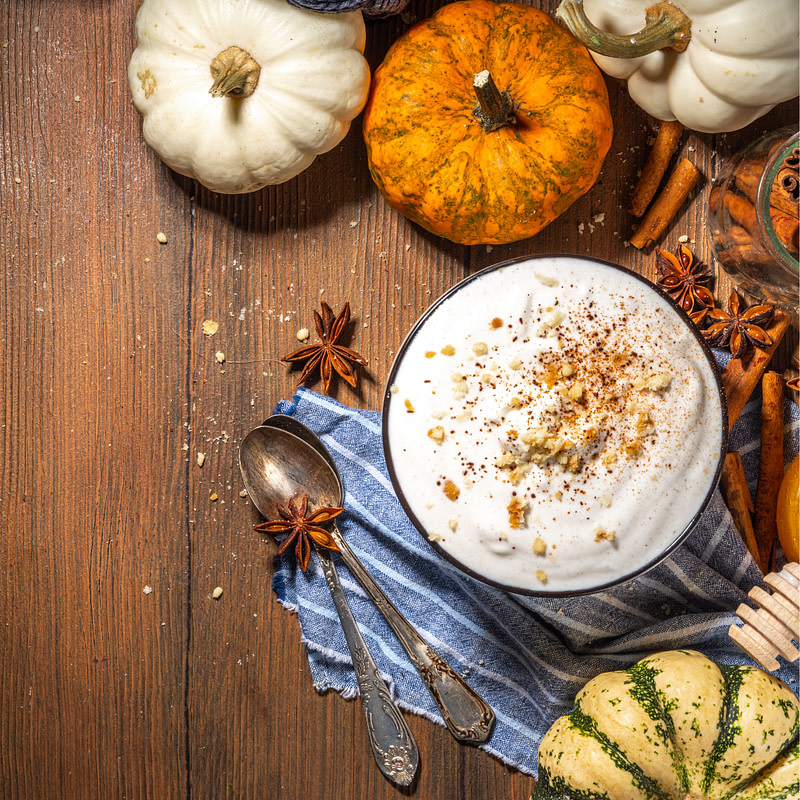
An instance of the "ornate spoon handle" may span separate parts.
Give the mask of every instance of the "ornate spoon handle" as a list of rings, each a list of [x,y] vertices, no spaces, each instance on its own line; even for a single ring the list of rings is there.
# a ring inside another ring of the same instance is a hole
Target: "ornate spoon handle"
[[[362,565],[334,524],[331,531],[345,563],[384,616],[397,636],[440,710],[447,726],[453,735],[460,741],[479,743],[486,741],[494,724],[495,716],[491,708],[441,657],[419,634],[395,606]]]
[[[321,547],[315,547],[337,611],[353,662],[367,725],[367,731],[375,759],[380,770],[388,779],[401,786],[407,786],[412,782],[419,763],[419,755],[415,741],[400,712],[391,699],[388,688],[379,674],[375,663],[357,626],[329,552]]]

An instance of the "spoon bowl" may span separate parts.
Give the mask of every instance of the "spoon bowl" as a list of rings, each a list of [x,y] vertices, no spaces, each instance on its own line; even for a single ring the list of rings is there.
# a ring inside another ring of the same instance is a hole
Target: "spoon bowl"
[[[267,519],[278,518],[277,504],[285,505],[288,500],[303,495],[307,495],[310,508],[331,506],[340,507],[343,499],[342,485],[337,475],[314,448],[291,432],[271,425],[263,425],[252,430],[242,443],[240,450],[240,467],[245,487],[250,498],[260,513]]]

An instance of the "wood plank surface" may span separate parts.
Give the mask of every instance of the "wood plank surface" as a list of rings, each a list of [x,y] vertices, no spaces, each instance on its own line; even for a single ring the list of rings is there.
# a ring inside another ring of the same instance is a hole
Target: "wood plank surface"
[[[128,91],[125,67],[133,49],[136,0],[25,0],[0,5],[0,342],[0,620],[0,797],[15,800],[269,798],[528,799],[534,782],[485,753],[457,744],[444,729],[416,716],[408,720],[422,752],[421,773],[410,791],[395,789],[374,768],[358,703],[314,692],[296,618],[277,604],[271,589],[275,543],[251,531],[258,515],[241,492],[236,450],[244,435],[294,390],[296,375],[277,359],[297,345],[296,331],[313,325],[312,312],[324,298],[336,309],[349,299],[355,315],[353,344],[370,362],[356,391],[339,382],[331,393],[345,403],[377,410],[394,353],[417,316],[445,290],[475,270],[510,257],[549,252],[592,254],[655,277],[654,257],[625,245],[633,222],[625,208],[656,125],[628,99],[624,84],[608,80],[616,133],[600,182],[557,221],[533,239],[502,247],[461,247],[424,232],[388,208],[369,177],[358,118],[344,142],[291,182],[244,196],[219,196],[168,170],[147,147]],[[795,102],[783,105],[743,132],[721,136],[686,134],[680,147],[710,181],[722,160],[756,135],[798,118]],[[373,70],[399,34],[439,4],[424,0],[402,15],[367,23],[367,56]],[[661,246],[673,249],[684,233],[698,256],[711,263],[705,228],[705,183],[669,229]],[[796,341],[796,328],[777,355],[785,361]],[[202,334],[205,319],[220,323],[214,337]],[[728,278],[719,274],[718,296],[727,297]]]

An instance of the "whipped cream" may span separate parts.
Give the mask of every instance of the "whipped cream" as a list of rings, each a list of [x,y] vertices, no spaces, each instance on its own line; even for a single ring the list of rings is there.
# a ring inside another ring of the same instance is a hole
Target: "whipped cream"
[[[680,539],[708,498],[716,480],[725,439],[725,423],[716,374],[688,319],[641,279],[609,265],[577,257],[558,256],[527,259],[489,269],[468,280],[431,309],[411,335],[393,369],[384,409],[387,462],[407,511],[425,536],[461,565],[489,582],[526,591],[561,594],[596,589],[617,583],[654,562]]]

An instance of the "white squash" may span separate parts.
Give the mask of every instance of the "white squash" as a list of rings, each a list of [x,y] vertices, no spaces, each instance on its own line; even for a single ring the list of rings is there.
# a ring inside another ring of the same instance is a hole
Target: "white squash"
[[[352,120],[365,106],[371,77],[364,57],[365,29],[361,11],[324,15],[298,9],[281,0],[144,0],[136,17],[137,44],[127,71],[135,107],[142,114],[144,139],[168,166],[219,193],[243,193],[289,180],[308,167],[319,154],[329,151],[346,136]]]
[[[800,5],[794,0],[616,0],[563,0],[556,14],[589,49],[598,65],[608,75],[626,80],[631,99],[656,119],[680,121],[685,127],[702,132],[733,131],[744,127],[779,103],[798,96],[798,33],[800,29]]]
[[[539,778],[532,800],[726,800],[730,798],[754,800],[783,800],[800,797],[800,774],[798,770],[798,731],[800,704],[788,685],[758,668],[745,666],[721,667],[696,651],[676,650],[654,654],[626,670],[602,673],[587,683],[576,698],[574,711],[558,719],[545,734],[538,751]]]

